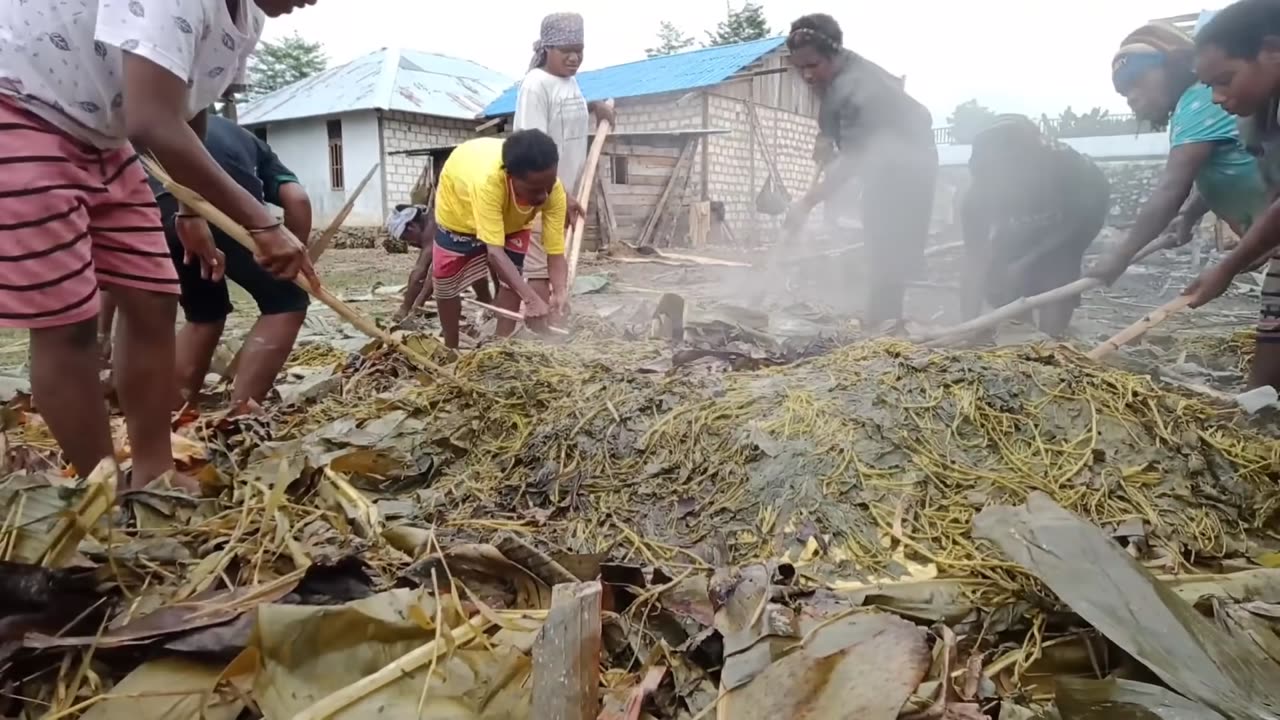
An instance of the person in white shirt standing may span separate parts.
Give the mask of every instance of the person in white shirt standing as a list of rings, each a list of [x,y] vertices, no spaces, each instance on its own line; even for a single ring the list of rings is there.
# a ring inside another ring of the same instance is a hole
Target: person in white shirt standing
[[[0,326],[30,330],[33,398],[71,465],[82,475],[115,454],[99,383],[96,320],[101,304],[100,287],[108,285],[122,315],[115,353],[116,387],[128,428],[133,466],[129,487],[139,488],[161,477],[194,490],[193,481],[174,477],[169,435],[175,355],[174,328],[179,285],[156,205],[135,149],[152,154],[179,182],[197,192],[255,235],[261,265],[285,279],[302,271],[313,277],[304,248],[259,201],[233,181],[208,154],[202,141],[207,109],[241,76],[267,16],[285,14],[316,0],[0,0],[0,163],[6,170],[0,174]],[[199,262],[208,277],[220,279],[225,263],[204,220],[182,207],[176,224],[190,262]]]
[[[568,195],[568,228],[572,226],[583,211],[577,200],[582,173],[587,157],[591,115],[611,123],[615,120],[612,108],[605,102],[587,102],[576,78],[584,53],[584,22],[581,15],[574,13],[555,13],[542,19],[540,38],[534,45],[534,58],[519,88],[514,123],[514,130],[538,129],[546,133],[556,142],[559,152],[559,178]],[[544,301],[557,308],[562,304],[552,301],[552,295],[568,297],[566,260],[564,256],[548,257],[542,245],[539,224],[535,229],[524,267],[524,277]],[[514,329],[513,321],[500,321],[499,334],[510,334]],[[543,328],[545,319],[538,319],[528,324],[535,332]]]

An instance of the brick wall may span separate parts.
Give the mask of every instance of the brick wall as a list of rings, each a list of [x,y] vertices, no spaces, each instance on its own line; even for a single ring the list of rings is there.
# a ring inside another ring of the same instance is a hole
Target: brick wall
[[[751,130],[747,105],[740,99],[709,92],[705,93],[682,93],[621,100],[618,106],[619,130],[634,132],[705,128],[730,131],[726,134],[709,136],[696,154],[687,200],[697,199],[702,193],[703,152],[708,152],[706,188],[709,200],[725,202],[727,221],[739,237],[751,233],[753,228],[775,226],[781,221],[755,212],[755,200],[769,174],[763,147]],[[817,130],[816,119],[757,103],[756,110],[762,136],[768,144],[788,191],[796,198],[807,190],[813,174],[812,149]],[[704,119],[704,97],[707,111]]]
[[[442,118],[411,113],[392,111],[383,114],[382,129],[385,158],[383,168],[388,206],[407,202],[411,191],[428,160],[426,156],[415,156],[394,155],[394,152],[455,145],[474,138],[477,121]]]

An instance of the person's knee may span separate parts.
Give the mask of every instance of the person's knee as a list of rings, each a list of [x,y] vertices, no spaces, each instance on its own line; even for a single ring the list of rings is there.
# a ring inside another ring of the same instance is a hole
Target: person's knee
[[[179,300],[178,295],[144,290],[135,288],[113,287],[112,292],[117,304],[121,316],[130,332],[140,332],[148,334],[172,334]]]
[[[31,333],[33,346],[42,350],[51,350],[67,352],[98,352],[98,319],[94,317],[73,324],[55,327],[33,329]]]

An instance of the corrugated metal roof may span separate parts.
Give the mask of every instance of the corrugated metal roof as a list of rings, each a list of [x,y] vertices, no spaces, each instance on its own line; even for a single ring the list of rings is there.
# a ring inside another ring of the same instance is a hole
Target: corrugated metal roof
[[[688,90],[715,85],[779,47],[785,42],[785,37],[773,37],[764,39],[730,45],[707,48],[633,62],[580,73],[578,77],[579,84],[588,101],[623,98]],[[518,84],[510,87],[484,110],[486,116],[491,117],[514,113],[518,89]]]
[[[477,117],[487,104],[512,82],[509,77],[471,61],[420,51],[384,48],[274,92],[245,105],[240,111],[240,123],[249,125],[372,109],[403,111],[449,118],[471,119]]]

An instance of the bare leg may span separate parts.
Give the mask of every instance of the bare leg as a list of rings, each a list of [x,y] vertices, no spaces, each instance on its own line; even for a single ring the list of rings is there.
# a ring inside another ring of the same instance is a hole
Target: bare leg
[[[492,304],[493,297],[488,279],[475,282],[471,287],[478,301],[488,304]]]
[[[111,362],[111,353],[113,329],[116,311],[116,303],[109,291],[101,290],[101,309],[99,315],[99,324],[98,328],[100,353],[104,367],[109,367]]]
[[[197,402],[210,366],[212,358],[224,331],[225,321],[204,323],[187,322],[178,333],[176,347],[176,371],[177,385],[180,396],[177,404]],[[240,371],[244,369],[244,355],[248,353],[241,352]]]
[[[233,406],[237,406],[249,400],[263,401],[271,389],[277,376],[287,360],[306,317],[306,311],[261,316],[245,339],[242,351],[242,357],[231,399]]]
[[[457,350],[459,342],[459,329],[462,303],[460,298],[445,299],[437,297],[436,302],[446,347]]]
[[[495,304],[499,307],[514,312],[520,312],[521,300],[515,291],[504,285],[500,285]],[[510,337],[516,330],[516,321],[500,317],[497,326],[497,335],[501,337]]]
[[[120,405],[125,415],[133,458],[132,486],[139,489],[174,468],[170,436],[171,409],[174,403],[172,380],[175,376],[175,337],[173,329],[176,318],[177,296],[156,293],[114,285],[112,291],[120,310],[120,326],[115,345],[116,370],[115,379]]]
[[[100,361],[97,349],[97,319],[89,319],[73,325],[31,331],[31,377],[34,399],[39,410],[75,471],[83,476],[91,472],[102,459],[115,456],[99,376]]]

